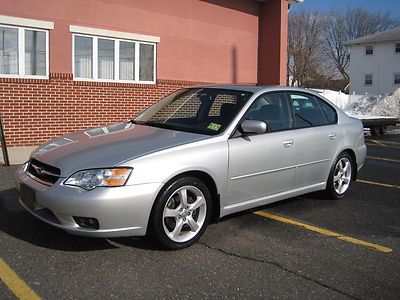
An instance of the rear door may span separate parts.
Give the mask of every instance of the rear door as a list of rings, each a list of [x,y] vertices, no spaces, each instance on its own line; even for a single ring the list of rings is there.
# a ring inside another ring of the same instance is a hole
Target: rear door
[[[274,194],[290,190],[293,186],[295,175],[295,168],[297,159],[296,144],[296,132],[293,128],[293,120],[289,103],[286,92],[264,93],[256,99],[245,114],[244,119],[248,119],[264,121],[268,127],[268,131],[264,134],[240,136],[228,140],[229,150],[228,192],[227,203],[229,205],[255,199]]]
[[[328,177],[332,161],[339,146],[340,140],[340,132],[337,126],[337,114],[334,108],[325,101],[311,94],[300,92],[289,92],[288,94],[293,109],[294,119],[297,135],[297,147],[298,159],[295,183],[293,188],[299,188],[325,182]]]

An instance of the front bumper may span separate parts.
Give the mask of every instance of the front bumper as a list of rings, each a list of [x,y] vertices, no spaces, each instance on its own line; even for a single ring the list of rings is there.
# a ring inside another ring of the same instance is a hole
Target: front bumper
[[[64,178],[60,178],[54,185],[50,186],[45,185],[36,181],[27,175],[22,166],[15,172],[15,178],[17,189],[20,190],[22,185],[31,192],[31,196],[21,195],[20,200],[21,205],[37,218],[53,226],[64,230],[69,233],[79,235],[95,237],[111,237],[134,236],[142,236],[146,234],[147,226],[153,204],[156,197],[162,186],[162,183],[154,183],[117,187],[99,187],[89,191],[76,187],[67,186],[63,184]],[[75,221],[73,216],[78,217],[96,218],[99,223],[99,229],[92,229],[80,227]]]

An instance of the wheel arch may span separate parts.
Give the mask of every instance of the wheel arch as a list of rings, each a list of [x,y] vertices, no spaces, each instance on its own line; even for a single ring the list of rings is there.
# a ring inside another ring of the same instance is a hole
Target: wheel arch
[[[356,156],[355,151],[350,148],[347,148],[343,150],[338,154],[340,155],[341,153],[345,153],[349,154],[352,160],[352,164],[354,173],[353,180],[354,182],[357,178],[357,174],[358,172]]]
[[[188,171],[183,173],[177,176],[191,176],[200,179],[209,189],[211,195],[212,201],[212,215],[211,219],[213,222],[217,222],[219,218],[220,214],[220,196],[216,183],[210,174],[207,173],[203,171],[196,170],[192,171]]]
[[[163,186],[158,193],[155,201],[154,201],[150,216],[151,219],[153,212],[155,203],[163,191],[165,187],[169,186],[169,184],[179,178],[190,176],[190,177],[194,177],[202,181],[206,185],[209,190],[211,195],[212,205],[212,210],[211,221],[216,223],[219,219],[220,215],[220,195],[215,181],[211,175],[204,171],[198,170],[188,170],[181,173],[176,174],[167,181]]]

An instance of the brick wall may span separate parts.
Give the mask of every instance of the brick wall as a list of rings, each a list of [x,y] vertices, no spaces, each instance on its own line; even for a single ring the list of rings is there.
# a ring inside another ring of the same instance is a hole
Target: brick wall
[[[6,140],[8,147],[29,146],[36,146],[54,137],[67,133],[129,119],[151,104],[168,94],[182,87],[201,84],[200,83],[168,80],[158,80],[156,85],[114,83],[82,82],[72,80],[72,74],[52,73],[49,80],[0,78],[0,111],[3,118]]]

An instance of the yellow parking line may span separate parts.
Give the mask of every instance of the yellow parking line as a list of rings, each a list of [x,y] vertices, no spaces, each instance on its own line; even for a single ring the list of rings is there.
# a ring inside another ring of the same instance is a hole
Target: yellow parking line
[[[385,187],[395,188],[400,189],[400,186],[391,184],[388,184],[375,182],[364,180],[357,179],[356,181],[362,183],[374,185]]]
[[[19,299],[36,300],[41,298],[20,278],[0,257],[0,278],[5,284],[15,295]]]
[[[367,156],[367,159],[380,160],[392,162],[400,163],[400,160],[388,158],[380,157]]]
[[[272,214],[262,211],[258,211],[254,213],[263,217],[275,220],[281,222],[301,227],[321,234],[327,236],[331,237],[335,237],[341,240],[345,241],[372,249],[380,252],[389,253],[393,251],[393,249],[383,246],[377,244],[371,243],[361,240],[328,230],[307,224],[294,220],[286,218],[276,215]]]
[[[371,139],[368,139],[368,141],[371,141],[381,146],[385,146],[385,144],[379,141]]]

